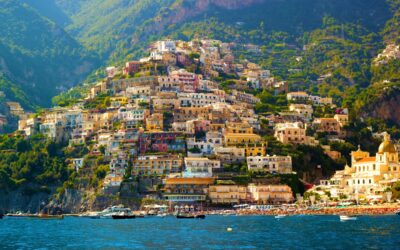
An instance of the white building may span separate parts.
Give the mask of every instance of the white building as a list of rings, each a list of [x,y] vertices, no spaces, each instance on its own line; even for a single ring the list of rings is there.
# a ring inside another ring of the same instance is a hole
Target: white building
[[[309,95],[305,92],[291,92],[287,94],[287,100],[290,101],[305,101],[309,100]]]
[[[156,45],[157,45],[157,51],[163,53],[168,52],[172,52],[172,53],[176,52],[176,46],[175,41],[170,40],[166,40],[164,41],[158,41]]]
[[[211,160],[207,158],[193,157],[186,157],[184,160],[185,170],[183,174],[184,177],[212,177],[213,175],[213,169],[218,169],[222,166],[221,165],[219,160]]]
[[[308,120],[308,121],[312,119],[313,112],[313,108],[311,105],[303,104],[290,104],[289,106],[289,110],[294,112],[298,114],[304,119]]]
[[[248,170],[251,171],[256,171],[274,173],[278,173],[285,174],[292,173],[292,161],[291,156],[275,156],[277,155],[272,156],[266,155],[268,156],[251,156],[247,157],[247,162]]]
[[[72,163],[74,167],[75,171],[77,171],[78,172],[80,168],[81,170],[82,166],[83,168],[84,158],[74,158],[73,160],[72,158]]]
[[[217,147],[222,146],[223,138],[222,139],[222,134],[218,132],[208,132],[205,139],[203,140],[196,140],[196,138],[187,138],[187,141],[188,155],[192,154],[190,153],[191,149],[197,148],[201,155],[210,155],[214,153],[214,148]]]
[[[203,107],[207,105],[214,104],[221,102],[225,102],[225,99],[222,97],[214,94],[208,93],[179,93],[178,96],[180,103],[181,106],[194,107]]]

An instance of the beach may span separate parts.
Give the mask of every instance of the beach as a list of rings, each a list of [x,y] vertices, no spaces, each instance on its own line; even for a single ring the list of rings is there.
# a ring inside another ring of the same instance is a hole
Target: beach
[[[280,209],[260,210],[245,209],[237,210],[234,212],[239,215],[294,215],[298,214],[307,215],[343,215],[341,214],[350,215],[393,215],[400,210],[400,203],[395,205],[379,205],[359,206],[337,207],[316,207],[312,209],[297,209],[293,211],[289,211]]]

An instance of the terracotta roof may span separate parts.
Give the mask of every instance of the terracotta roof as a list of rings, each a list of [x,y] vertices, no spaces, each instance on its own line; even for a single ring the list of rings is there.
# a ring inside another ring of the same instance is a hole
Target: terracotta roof
[[[196,177],[194,178],[185,178],[180,177],[176,178],[169,178],[166,180],[166,184],[168,185],[179,184],[191,184],[206,185],[213,184],[214,182],[214,178],[209,177],[205,178]]]
[[[366,157],[364,158],[363,158],[358,161],[357,162],[357,163],[368,162],[375,162],[376,161],[376,157]]]

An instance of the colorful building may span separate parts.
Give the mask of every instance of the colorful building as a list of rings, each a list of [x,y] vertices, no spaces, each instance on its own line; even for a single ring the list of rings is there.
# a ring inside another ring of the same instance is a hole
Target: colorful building
[[[201,178],[197,177],[193,178],[185,178],[180,177],[176,178],[167,178],[165,182],[165,186],[163,190],[163,196],[165,200],[178,203],[182,203],[205,202],[207,199],[209,185],[214,184],[215,181],[214,178]]]

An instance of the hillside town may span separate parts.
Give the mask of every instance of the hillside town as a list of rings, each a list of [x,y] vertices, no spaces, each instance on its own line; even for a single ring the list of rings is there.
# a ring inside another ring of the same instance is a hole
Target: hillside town
[[[332,149],[327,145],[321,145],[315,134],[326,134],[329,141],[344,141],[349,120],[349,110],[335,106],[332,98],[312,95],[302,91],[290,92],[287,82],[278,80],[267,70],[254,63],[236,58],[232,48],[233,44],[212,40],[194,40],[189,42],[167,40],[155,42],[150,48],[148,56],[136,61],[129,61],[122,67],[106,67],[106,78],[90,87],[86,97],[68,106],[51,108],[36,114],[23,114],[22,108],[17,103],[9,103],[10,110],[20,117],[18,129],[19,133],[28,137],[38,134],[42,134],[58,143],[66,143],[71,148],[86,145],[89,151],[85,156],[68,160],[67,164],[78,174],[90,172],[89,160],[101,155],[109,168],[101,184],[101,192],[105,195],[116,195],[122,193],[124,183],[133,182],[138,183],[134,192],[141,197],[181,204],[205,202],[216,205],[253,204],[283,204],[295,202],[300,196],[289,183],[283,181],[285,176],[291,176],[302,181],[311,192],[336,201],[354,199],[379,200],[386,199],[387,189],[400,179],[400,165],[396,146],[392,143],[388,134],[383,135],[382,143],[374,158],[360,149],[351,153],[351,166],[343,166],[344,170],[338,171],[328,180],[321,177],[316,185],[309,184],[293,170],[292,157],[288,155],[276,155],[271,153],[269,142],[262,131],[263,126],[269,127],[275,140],[283,144],[307,145],[311,147],[321,146],[325,154],[335,161],[341,158],[341,153]],[[269,114],[255,112],[255,106],[262,101],[254,93],[266,91],[275,95],[285,95],[288,105],[285,111]],[[330,115],[321,115],[320,110],[326,107],[336,111]],[[229,85],[225,86],[215,79],[229,80]],[[254,178],[243,178],[242,173],[251,173]],[[255,46],[246,46],[253,51]]]

